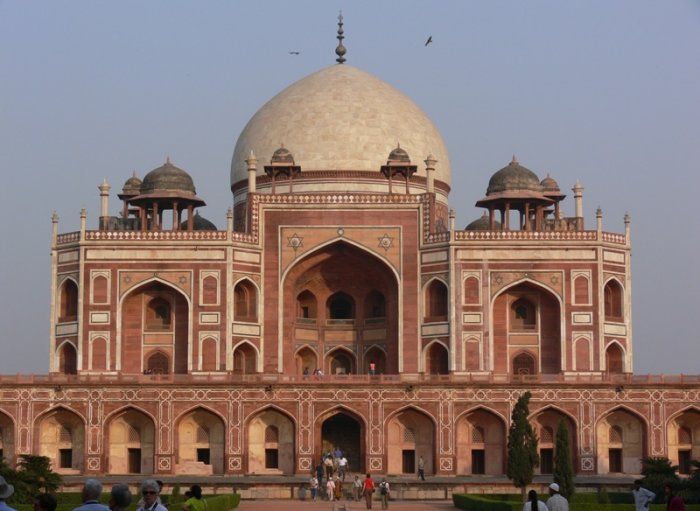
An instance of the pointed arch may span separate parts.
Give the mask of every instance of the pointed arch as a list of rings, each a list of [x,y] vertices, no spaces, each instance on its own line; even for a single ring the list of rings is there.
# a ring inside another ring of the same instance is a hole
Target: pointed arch
[[[448,314],[449,294],[449,287],[445,281],[438,277],[433,277],[428,280],[423,287],[423,321],[427,323],[447,321]]]
[[[522,345],[534,346],[530,351],[535,358],[535,371],[547,374],[558,374],[565,366],[564,355],[565,351],[564,338],[565,325],[563,313],[564,307],[562,299],[558,292],[538,281],[525,277],[509,284],[495,293],[490,302],[489,345],[491,369],[498,373],[508,373],[516,352],[522,351]],[[535,321],[526,321],[517,318],[518,307],[512,308],[524,297],[534,306],[534,311],[529,311]],[[519,320],[522,324],[512,324]]]
[[[537,374],[537,363],[534,355],[530,351],[522,350],[515,353],[512,360],[512,368],[511,373],[516,376],[531,376]]]
[[[295,437],[296,433],[296,422],[288,413],[275,406],[264,407],[250,415],[245,426],[248,457],[247,456],[248,473],[277,474],[293,475],[296,464]],[[273,442],[266,434],[269,426],[274,426],[278,432]]]
[[[355,374],[357,371],[357,367],[355,354],[345,346],[339,346],[329,351],[326,355],[328,374],[331,375],[344,375]]]
[[[259,350],[253,343],[246,339],[244,339],[235,345],[232,351],[232,365],[234,374],[254,374],[258,372],[258,366]]]
[[[385,439],[387,463],[387,472],[397,474],[416,474],[417,463],[421,456],[424,461],[426,475],[434,472],[434,463],[436,459],[435,444],[436,420],[430,413],[413,405],[407,405],[390,414],[385,420]]]
[[[176,462],[176,473],[219,474],[224,474],[224,462],[226,427],[226,421],[219,413],[208,407],[199,405],[190,408],[179,415],[175,421],[177,453]]]
[[[73,375],[77,374],[78,360],[78,353],[77,348],[73,341],[74,340],[63,340],[58,346],[56,350],[58,361],[58,369],[59,373],[67,375]]]
[[[84,417],[77,412],[64,406],[56,406],[40,414],[34,421],[34,445],[33,452],[37,453],[50,459],[55,471],[61,474],[81,474],[85,467],[85,428],[86,422]]]
[[[693,468],[690,460],[695,460],[700,459],[700,408],[696,406],[687,406],[673,414],[667,419],[666,426],[667,452],[672,464],[678,465],[680,474],[690,474]]]
[[[460,413],[455,419],[453,428],[455,439],[457,464],[456,468],[457,474],[482,475],[502,475],[505,470],[505,447],[507,443],[508,420],[498,412],[482,405],[477,405]]]
[[[620,342],[616,340],[613,340],[607,344],[605,351],[605,369],[607,373],[616,374],[621,374],[626,372],[626,351]]]
[[[106,446],[108,446],[108,474],[142,474],[153,473],[154,467],[154,459],[156,440],[156,421],[152,415],[139,407],[132,405],[126,405],[109,414],[104,421],[107,438]]]
[[[282,272],[278,310],[277,332],[279,332],[276,355],[279,372],[290,373],[299,372],[292,356],[298,343],[313,342],[318,345],[318,353],[324,353],[339,344],[347,344],[357,355],[357,372],[367,372],[365,355],[371,344],[383,345],[387,353],[384,372],[395,374],[401,369],[400,353],[403,341],[403,325],[401,321],[403,296],[399,291],[401,283],[398,272],[385,257],[350,239],[343,237],[319,244],[290,263]],[[316,318],[303,318],[306,306],[308,316],[313,316],[313,307],[306,302],[317,302]],[[354,272],[361,272],[363,276],[360,280]]]
[[[569,435],[569,454],[574,469],[578,466],[577,462],[578,444],[578,422],[574,416],[567,411],[555,405],[548,404],[531,413],[529,418],[539,431],[538,435],[540,438],[539,447],[540,461],[539,474],[549,474],[553,472],[556,443],[556,433],[559,427],[559,422],[563,421]],[[549,436],[543,434],[547,431]]]
[[[258,321],[258,304],[259,288],[253,280],[247,277],[243,277],[236,282],[234,286],[234,321],[247,322],[252,322],[254,323]]]
[[[57,321],[60,323],[77,321],[79,297],[79,287],[77,281],[72,277],[67,277],[61,282],[58,295],[59,299],[58,308],[57,306],[58,314]]]
[[[191,297],[179,287],[159,277],[152,277],[136,284],[121,294],[118,305],[117,314],[118,333],[116,351],[116,369],[128,373],[140,373],[147,370],[147,361],[150,355],[157,351],[163,352],[170,361],[170,372],[177,374],[187,374],[193,366],[189,353],[196,354],[196,348],[190,341],[192,334],[192,306]],[[139,354],[139,359],[135,358],[135,354]]]
[[[449,356],[450,352],[446,343],[438,339],[434,339],[426,344],[422,351],[423,351],[423,366],[425,374],[440,375],[444,375],[449,373]]]
[[[368,426],[364,418],[356,412],[343,405],[335,405],[322,413],[315,419],[314,430],[318,432],[317,439],[314,445],[314,458],[319,459],[323,454],[334,451],[338,447],[349,461],[348,471],[365,472],[365,461],[367,450],[366,442]]]
[[[617,277],[610,277],[605,283],[603,291],[604,297],[604,305],[605,321],[620,322],[624,321],[624,287]]]
[[[300,374],[306,376],[312,375],[316,373],[316,370],[319,366],[319,355],[314,347],[307,344],[305,344],[297,349],[294,354],[296,363],[296,374]]]
[[[646,433],[649,427],[648,422],[644,416],[635,410],[623,405],[620,405],[608,411],[597,420],[596,427],[596,439],[598,462],[598,474],[617,473],[637,474],[641,472],[641,459],[647,456]],[[610,434],[611,428],[619,428],[620,438],[611,438]]]
[[[387,353],[383,346],[375,344],[368,346],[366,345],[363,363],[367,373],[374,375],[386,374],[387,362]]]

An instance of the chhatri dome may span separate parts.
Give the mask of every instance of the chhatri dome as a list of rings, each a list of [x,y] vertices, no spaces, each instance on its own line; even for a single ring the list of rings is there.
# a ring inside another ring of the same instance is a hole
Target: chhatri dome
[[[424,161],[431,153],[436,161],[434,176],[439,200],[445,202],[451,181],[451,169],[446,147],[437,129],[425,113],[410,99],[394,87],[368,73],[343,63],[344,47],[337,64],[320,70],[292,84],[263,105],[249,121],[237,140],[231,166],[231,186],[234,194],[245,193],[244,184],[249,178],[246,161],[252,151],[261,164],[257,168],[257,176],[265,175],[264,169],[281,145],[294,155],[295,162],[301,169],[301,177],[313,171],[342,172],[338,177],[316,181],[310,191],[353,191],[380,192],[385,190],[382,184],[366,178],[375,172],[379,175],[381,166],[386,163],[388,154],[399,145],[410,157],[417,170],[415,176],[425,179],[426,171]],[[295,183],[294,191],[305,190]],[[420,186],[410,192],[420,194]]]

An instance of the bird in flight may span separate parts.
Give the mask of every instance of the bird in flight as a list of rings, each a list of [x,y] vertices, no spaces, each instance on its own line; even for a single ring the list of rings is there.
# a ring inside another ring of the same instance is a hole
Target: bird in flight
[[[299,55],[300,53],[300,51],[289,51],[289,54],[292,55]]]
[[[425,46],[427,46],[434,41],[432,39],[432,34],[431,36],[429,36],[425,43]]]

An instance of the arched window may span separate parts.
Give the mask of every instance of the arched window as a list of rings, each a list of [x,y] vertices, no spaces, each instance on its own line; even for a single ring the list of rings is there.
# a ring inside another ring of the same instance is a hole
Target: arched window
[[[243,280],[236,285],[234,289],[234,321],[253,322],[257,322],[257,291],[254,285],[249,280]]]
[[[368,294],[365,300],[364,312],[367,319],[381,319],[385,317],[385,307],[386,307],[384,295],[378,291],[374,290]]]
[[[77,374],[77,354],[76,350],[72,344],[65,342],[61,348],[59,354],[59,372],[63,374]]]
[[[623,321],[623,291],[621,285],[615,280],[611,280],[605,285],[604,292],[604,299],[605,317],[606,321]]]
[[[624,368],[623,361],[623,353],[619,345],[615,344],[611,344],[606,350],[606,366],[607,372],[612,373],[618,374],[623,373]]]
[[[169,360],[167,356],[161,352],[157,352],[148,357],[146,371],[153,374],[167,374],[170,372],[169,367]]]
[[[511,303],[510,314],[510,322],[511,330],[516,331],[524,331],[535,330],[537,327],[537,311],[535,305],[526,298],[520,298]]]
[[[317,316],[317,300],[313,293],[308,290],[303,290],[297,297],[297,318],[308,320],[314,320]]]
[[[518,375],[531,375],[535,374],[535,361],[534,357],[527,353],[521,353],[513,359],[513,374]]]
[[[62,284],[60,293],[59,322],[71,322],[77,320],[78,304],[78,288],[75,282],[70,279],[66,279]]]
[[[439,280],[435,279],[426,287],[425,294],[425,313],[424,322],[441,322],[447,320],[448,308],[448,290],[446,285]]]
[[[328,301],[328,317],[332,320],[341,320],[354,319],[355,315],[355,308],[353,299],[347,293],[339,292],[331,296]]]
[[[172,326],[172,312],[170,302],[160,296],[149,300],[146,310],[146,330],[170,330]]]
[[[279,429],[275,426],[271,425],[266,427],[265,432],[265,469],[279,469]]]
[[[331,359],[330,368],[331,374],[336,375],[342,375],[351,374],[353,371],[353,364],[351,359],[348,354],[341,352],[334,352]]]

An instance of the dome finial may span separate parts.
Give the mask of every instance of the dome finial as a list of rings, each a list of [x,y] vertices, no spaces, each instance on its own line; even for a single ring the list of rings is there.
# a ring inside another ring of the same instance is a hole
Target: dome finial
[[[337,38],[339,42],[338,46],[337,46],[335,51],[338,56],[339,57],[335,60],[340,64],[344,63],[346,59],[343,57],[346,53],[346,49],[343,45],[344,33],[343,28],[343,22],[342,11],[340,11],[338,18],[338,32]]]
[[[517,158],[515,154],[513,154],[511,163],[513,164],[517,164],[518,162]]]

